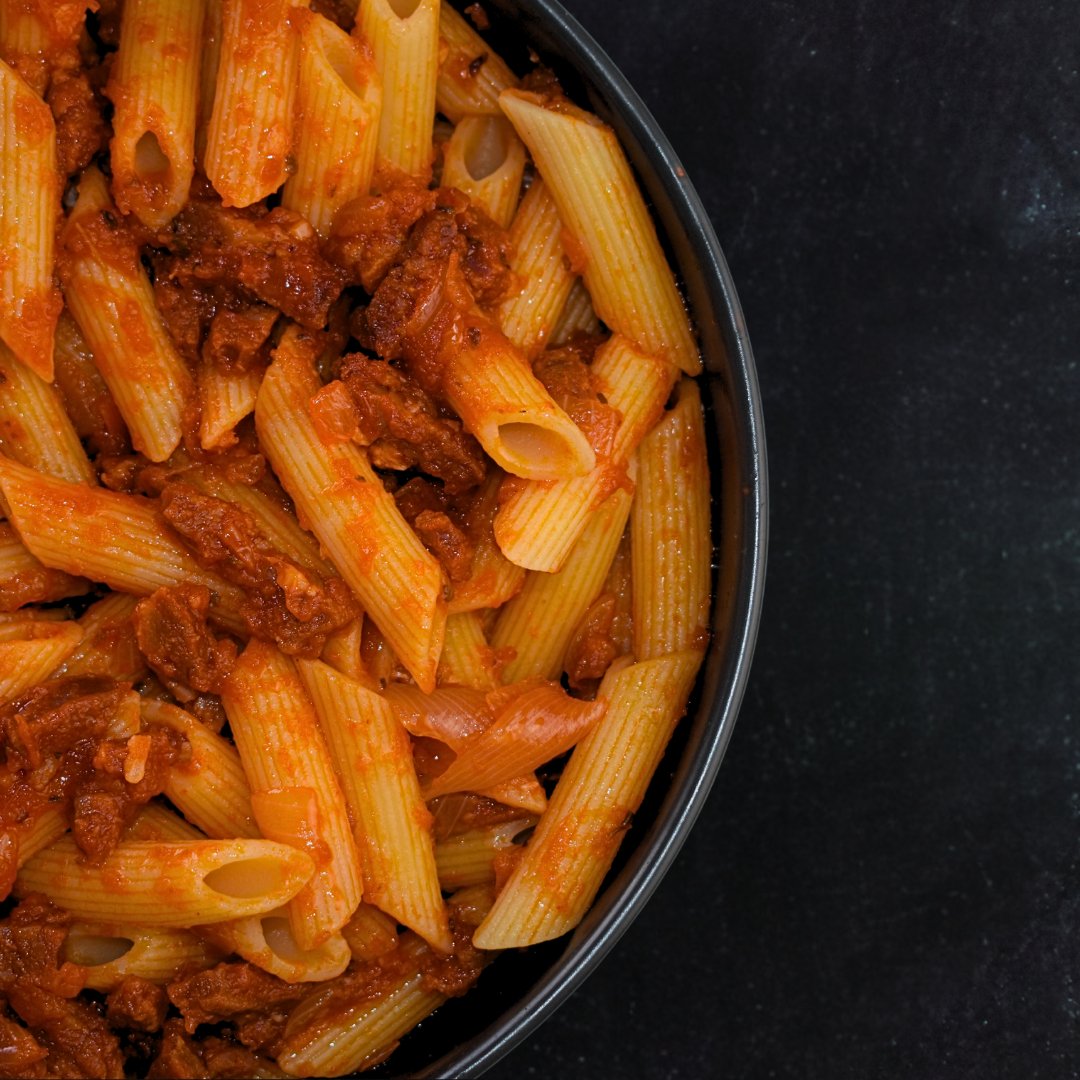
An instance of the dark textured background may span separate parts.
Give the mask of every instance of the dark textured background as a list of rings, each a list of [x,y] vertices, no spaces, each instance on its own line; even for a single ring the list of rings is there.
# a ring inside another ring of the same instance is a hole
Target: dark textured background
[[[1073,4],[941,0],[811,3],[777,0],[570,0],[571,9],[621,67],[668,134],[712,216],[744,304],[763,387],[773,510],[766,608],[749,692],[713,796],[671,874],[609,959],[555,1018],[489,1073],[496,1080],[530,1077],[1054,1078],[1080,1075],[1080,429],[1080,13]]]

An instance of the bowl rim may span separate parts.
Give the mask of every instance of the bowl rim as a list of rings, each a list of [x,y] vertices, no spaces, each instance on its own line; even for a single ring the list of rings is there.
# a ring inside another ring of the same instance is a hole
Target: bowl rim
[[[635,168],[648,159],[675,219],[683,224],[715,316],[727,318],[727,360],[723,389],[730,401],[740,462],[741,532],[728,636],[720,659],[714,643],[707,660],[711,697],[704,737],[680,770],[689,782],[674,784],[652,826],[623,870],[606,888],[564,952],[530,989],[477,1035],[416,1073],[415,1077],[476,1077],[489,1069],[547,1021],[592,974],[636,918],[678,855],[710,792],[731,737],[747,684],[763,606],[768,527],[768,479],[761,395],[747,327],[731,273],[705,208],[671,145],[641,98],[592,36],[558,0],[488,0],[492,8],[513,7],[522,22],[539,27],[560,46],[559,61],[582,73],[608,113],[618,119],[618,134]],[[523,35],[533,45],[536,38],[527,24]]]

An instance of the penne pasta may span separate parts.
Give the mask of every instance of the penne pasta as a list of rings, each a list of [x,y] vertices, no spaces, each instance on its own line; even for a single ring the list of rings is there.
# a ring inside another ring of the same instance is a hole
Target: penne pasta
[[[456,188],[468,195],[471,203],[481,208],[500,226],[509,227],[518,205],[526,157],[523,145],[506,119],[501,116],[467,116],[460,121],[445,146],[441,186]]]
[[[439,15],[440,58],[437,81],[436,98],[438,111],[455,123],[470,115],[500,116],[498,93],[517,85],[517,79],[509,68],[459,12],[442,0]]]
[[[96,483],[96,475],[55,387],[46,382],[16,358],[12,352],[0,344],[0,438],[0,451],[23,464],[57,477],[75,482]]]
[[[262,834],[303,849],[317,846],[321,853],[314,875],[289,904],[289,925],[301,949],[313,950],[337,933],[354,912],[362,893],[361,865],[342,793],[322,731],[292,660],[271,645],[253,640],[239,657],[225,683],[221,697],[243,767],[251,787],[251,808]]]
[[[504,853],[513,853],[524,849],[516,844],[516,838],[535,825],[535,818],[528,817],[470,830],[450,837],[436,844],[435,853],[440,885],[446,891],[477,885],[496,882],[496,860]]]
[[[130,431],[133,445],[153,462],[165,461],[179,444],[183,431],[184,412],[194,393],[193,379],[164,327],[134,238],[118,222],[103,175],[93,166],[80,179],[78,200],[61,233],[60,272],[67,304],[88,343],[96,365]]]
[[[417,937],[404,942],[402,962],[390,977],[386,989],[375,998],[363,993],[352,1003],[329,1002],[327,1008],[320,1010],[318,998],[313,998],[306,1009],[303,1002],[291,1016],[286,1026],[279,1062],[290,1075],[334,1077],[346,1075],[373,1066],[383,1059],[401,1037],[446,1000],[444,993],[426,988],[421,961],[427,949]]]
[[[491,645],[497,649],[512,649],[515,653],[502,670],[504,682],[513,682],[532,677],[551,679],[561,675],[566,651],[575,630],[602,587],[614,558],[630,510],[631,496],[621,487],[608,497],[590,519],[558,573],[529,572],[521,593],[502,608],[491,637]]]
[[[69,927],[63,953],[64,959],[85,968],[86,988],[105,993],[113,990],[129,977],[136,977],[158,984],[165,984],[185,973],[211,967],[223,958],[222,951],[189,929],[77,922]]]
[[[497,674],[495,653],[488,644],[483,628],[481,615],[476,611],[467,611],[448,616],[443,652],[438,671],[437,681],[439,686],[465,686],[483,690],[490,690],[501,684]]]
[[[151,501],[102,489],[93,489],[48,477],[0,456],[0,496],[23,543],[45,566],[104,583],[121,592],[148,595],[163,586],[192,582],[206,585],[211,593],[211,612],[228,629],[243,631],[245,624],[237,613],[244,597],[240,590],[200,566],[191,555],[164,529]]]
[[[82,636],[82,630],[74,620],[56,622],[43,620],[27,619],[0,623],[0,702],[15,698],[23,691],[45,680],[76,648]]]
[[[697,385],[690,380],[680,382],[677,404],[645,438],[637,451],[638,491],[631,513],[630,535],[631,539],[633,642],[635,656],[640,660],[697,647],[703,649],[708,644],[711,585],[710,490],[702,406]]]
[[[137,682],[149,672],[146,662],[138,648],[131,617],[138,600],[134,597],[119,593],[113,593],[91,605],[78,620],[83,636],[74,650],[54,673],[54,677],[68,677],[88,675],[106,676],[118,681]]]
[[[207,175],[226,206],[247,207],[278,190],[287,179],[292,141],[298,58],[297,36],[290,19],[295,8],[306,7],[306,0],[221,0],[221,37],[213,104],[207,131],[203,165]]]
[[[315,865],[308,854],[288,845],[260,839],[170,841],[126,841],[119,844],[99,867],[81,862],[73,839],[62,838],[27,862],[20,870],[14,891],[19,898],[38,891],[82,920],[101,922],[124,922],[151,927],[187,927],[256,915],[278,908],[298,893],[311,877]]]
[[[446,912],[438,887],[429,821],[415,774],[409,740],[387,700],[321,662],[301,660],[298,665],[330,747],[347,800],[357,822],[357,835],[366,886],[365,898],[417,932],[436,948],[448,952],[451,946]]]
[[[83,578],[47,567],[30,552],[9,523],[0,521],[0,612],[13,613],[28,604],[49,602],[82,595],[90,590],[90,583]]]
[[[252,813],[251,790],[236,749],[228,740],[212,731],[183,709],[144,697],[141,704],[142,716],[148,723],[168,728],[184,736],[190,748],[190,759],[170,772],[165,782],[164,793],[184,816],[210,838],[223,839],[233,837],[256,838],[261,835]]]
[[[576,926],[592,902],[610,866],[678,719],[682,716],[702,655],[696,649],[633,664],[608,672],[598,697],[608,704],[604,717],[576,748],[518,865],[474,936],[474,944],[481,949],[516,948],[557,937]]]
[[[336,210],[352,199],[369,192],[374,171],[382,101],[382,83],[365,40],[345,33],[327,19],[303,10],[293,16],[300,30],[300,51],[297,111],[299,118],[295,149],[296,171],[285,184],[281,204],[304,215],[321,236],[325,237]]]
[[[377,165],[426,179],[430,176],[433,151],[432,141],[439,44],[439,0],[361,0],[357,14],[356,30],[368,43],[382,83],[382,102],[377,139]]]
[[[153,229],[167,224],[186,202],[193,175],[198,92],[206,0],[125,0],[121,21],[120,41],[105,94],[114,102],[113,135],[110,146],[113,194],[118,207]]]
[[[500,709],[494,722],[463,748],[448,768],[428,784],[424,792],[427,799],[457,791],[482,791],[513,780],[568,751],[602,717],[605,707],[603,701],[581,701],[570,697],[555,683],[541,683],[524,689],[507,705]]]
[[[236,426],[253,411],[262,377],[262,371],[256,369],[239,372],[223,372],[212,363],[204,363],[199,372],[198,385],[200,409],[199,442],[203,450],[219,450],[235,445],[237,441]]]
[[[436,560],[424,549],[371,468],[363,450],[348,442],[324,443],[310,418],[309,402],[320,386],[310,358],[298,336],[285,336],[261,387],[256,410],[256,427],[277,476],[296,503],[300,517],[310,525],[330,559],[422,689],[432,690],[446,622],[442,572]]]
[[[542,178],[536,177],[521,200],[510,226],[510,237],[513,247],[510,268],[522,284],[520,290],[502,303],[499,309],[499,319],[502,332],[531,358],[553,339],[555,331],[578,277],[571,268],[562,245],[562,223],[554,200]]]
[[[598,454],[598,464],[588,475],[545,483],[532,482],[516,486],[497,513],[493,529],[501,550],[510,560],[529,569],[553,572],[560,568],[598,505],[615,486],[629,484],[626,464],[638,443],[660,416],[677,372],[668,364],[639,351],[629,340],[615,334],[598,350],[590,370],[606,402],[622,415],[611,447]]]
[[[595,313],[589,293],[579,277],[574,281],[551,336],[551,345],[556,346],[564,345],[576,335],[594,336],[600,332],[600,322]]]
[[[339,933],[334,933],[316,946],[308,948],[300,944],[294,933],[287,907],[269,913],[201,927],[200,935],[226,954],[233,953],[288,983],[319,982],[334,978],[344,971],[352,956],[348,941]]]
[[[54,238],[60,211],[60,179],[57,166],[55,125],[50,109],[16,71],[0,60],[0,249],[5,254],[0,266],[0,338],[20,361],[47,383],[53,379],[53,337],[62,302],[53,278]],[[32,18],[24,25],[33,28]]]
[[[698,374],[702,367],[686,311],[658,239],[656,230],[614,132],[595,117],[565,100],[548,101],[538,95],[511,89],[500,94],[499,103],[526,144],[558,207],[571,249],[571,261],[581,273],[598,315],[610,328],[633,340],[643,350],[683,369],[689,374]]]

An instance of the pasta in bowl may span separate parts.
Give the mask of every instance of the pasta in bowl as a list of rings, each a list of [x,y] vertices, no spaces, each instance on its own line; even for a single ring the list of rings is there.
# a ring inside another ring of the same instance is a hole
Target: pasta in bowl
[[[504,62],[497,48],[520,15],[537,46],[579,69],[559,14],[539,4],[492,5],[491,39],[453,7],[431,3],[314,4],[132,0],[93,19],[48,4],[0,6],[7,144],[21,151],[0,182],[23,238],[5,268],[0,541],[0,719],[4,720],[3,873],[12,893],[1,942],[18,959],[3,1022],[15,1069],[123,1075],[342,1075],[369,1068],[461,1074],[481,1068],[580,979],[645,896],[696,812],[734,720],[759,604],[763,485],[752,367],[715,244],[657,183],[631,128],[619,132],[618,93],[579,105],[548,69]],[[712,587],[707,425],[697,381],[704,355],[721,445],[718,588]],[[676,774],[663,807],[646,791],[675,731]],[[676,728],[709,653],[693,727]],[[663,248],[632,169],[641,175],[668,234]],[[690,323],[668,254],[674,252],[696,318]],[[76,1045],[61,1039],[57,1017],[87,1033]],[[510,982],[527,992],[500,1022]],[[19,943],[31,935],[47,944],[24,958]],[[617,858],[620,876],[593,904]]]

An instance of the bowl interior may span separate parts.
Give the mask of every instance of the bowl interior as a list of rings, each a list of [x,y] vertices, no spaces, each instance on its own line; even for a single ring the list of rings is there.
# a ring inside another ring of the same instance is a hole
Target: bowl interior
[[[760,399],[749,341],[734,285],[707,215],[674,152],[641,101],[602,50],[562,6],[549,0],[484,0],[491,27],[483,35],[515,70],[528,71],[530,47],[557,73],[572,100],[592,110],[615,129],[636,172],[689,305],[702,349],[717,553],[714,568],[713,640],[686,717],[680,724],[594,907],[572,935],[499,958],[466,996],[448,1002],[418,1028],[372,1076],[466,1077],[479,1075],[534,1030],[581,984],[630,924],[670,865],[701,809],[727,746],[746,684],[762,600],[766,530],[766,472]]]

